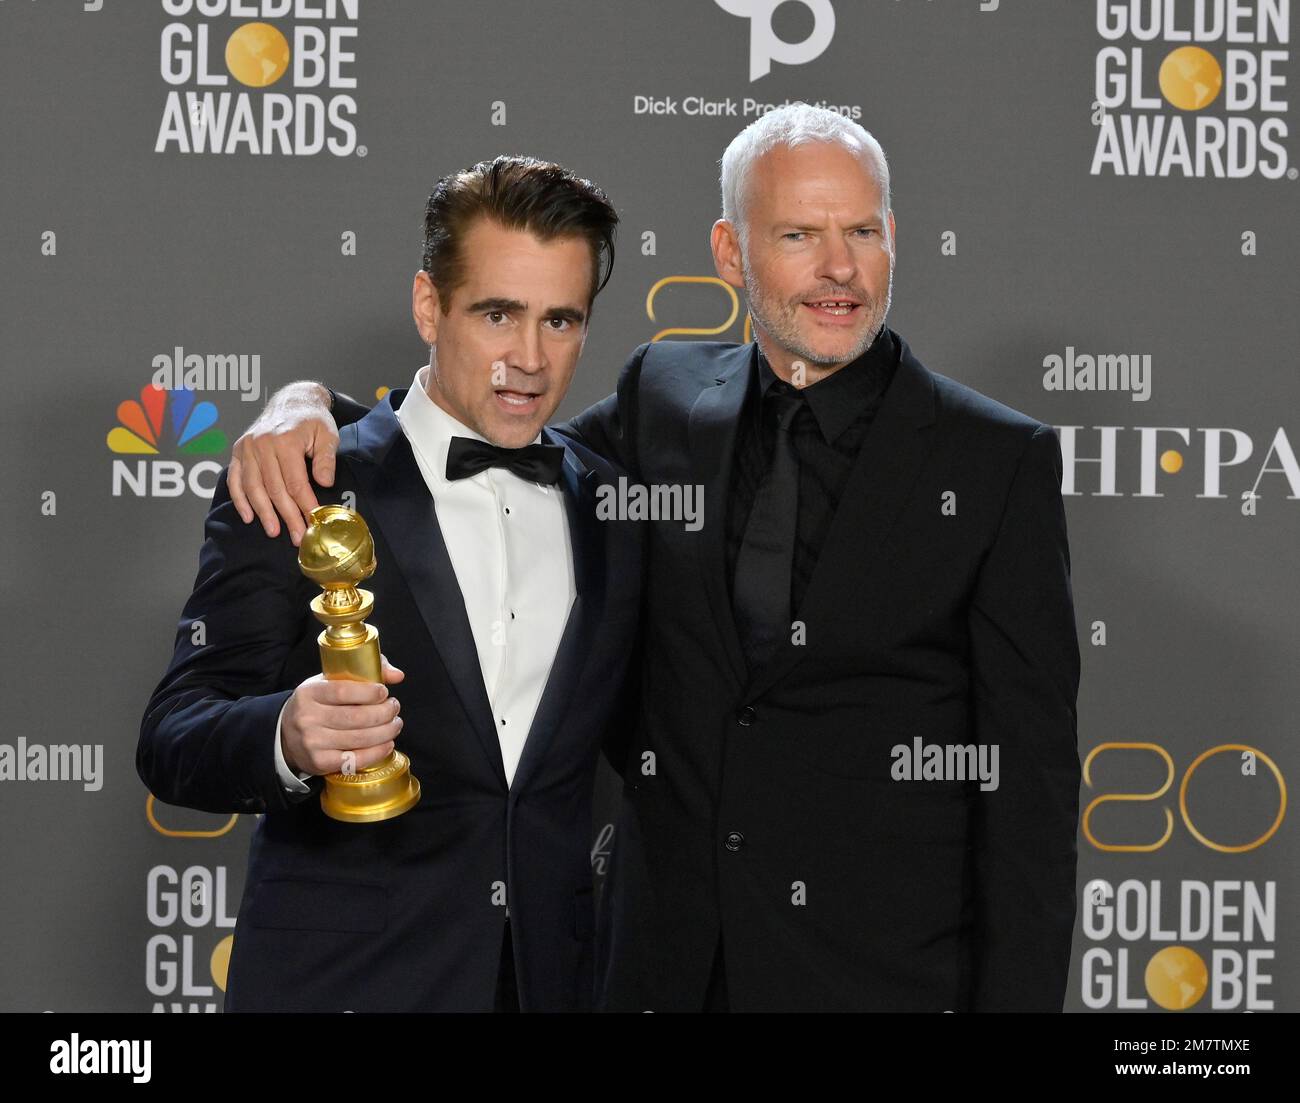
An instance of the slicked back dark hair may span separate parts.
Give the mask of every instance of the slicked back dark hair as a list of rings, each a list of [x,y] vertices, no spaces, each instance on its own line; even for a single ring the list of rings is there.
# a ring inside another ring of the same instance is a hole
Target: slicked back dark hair
[[[500,156],[439,179],[427,201],[424,220],[423,266],[437,289],[443,314],[448,313],[453,292],[463,283],[465,271],[464,237],[478,219],[487,217],[505,229],[527,230],[545,242],[564,237],[584,237],[589,243],[592,256],[592,290],[587,303],[587,310],[612,273],[617,215],[604,190],[559,165],[528,156]]]

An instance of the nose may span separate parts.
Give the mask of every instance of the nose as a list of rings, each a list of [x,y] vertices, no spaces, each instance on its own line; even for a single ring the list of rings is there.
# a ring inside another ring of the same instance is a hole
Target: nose
[[[857,275],[856,261],[847,241],[840,234],[831,233],[823,236],[817,256],[817,277],[840,286],[848,287]]]
[[[545,369],[547,362],[544,343],[541,334],[535,326],[524,326],[520,343],[514,356],[512,366],[529,375],[533,375]]]

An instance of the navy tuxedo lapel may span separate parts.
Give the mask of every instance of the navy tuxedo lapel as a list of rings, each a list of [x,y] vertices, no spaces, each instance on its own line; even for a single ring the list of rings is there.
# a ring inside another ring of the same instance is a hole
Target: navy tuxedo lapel
[[[911,489],[932,446],[935,403],[933,382],[927,369],[917,361],[900,337],[901,351],[897,370],[862,444],[832,520],[801,605],[793,619],[813,626],[835,616],[838,596],[844,587],[886,584],[873,577],[874,563],[909,497]],[[758,696],[786,675],[804,655],[806,648],[793,644],[787,634],[770,661],[753,673],[745,692],[748,700]]]
[[[464,600],[438,522],[434,502],[395,413],[408,388],[388,392],[365,417],[340,431],[340,455],[363,462],[352,463],[361,497],[358,508],[364,518],[384,534],[398,571],[402,574],[493,771],[503,788],[506,784],[503,761]]]
[[[566,448],[559,487],[563,494],[573,556],[575,597],[511,786],[511,794],[522,791],[542,759],[566,711],[603,613],[605,589],[605,542],[595,510],[595,488],[600,476],[586,467],[562,437],[548,428],[542,431],[543,442]]]
[[[726,521],[734,450],[738,426],[756,359],[757,344],[751,343],[728,351],[718,358],[719,367],[714,384],[704,389],[690,410],[688,430],[691,459],[690,471],[703,483],[706,520],[695,540],[701,571],[715,625],[738,682],[743,684],[747,677],[746,664],[737,633],[726,575]]]

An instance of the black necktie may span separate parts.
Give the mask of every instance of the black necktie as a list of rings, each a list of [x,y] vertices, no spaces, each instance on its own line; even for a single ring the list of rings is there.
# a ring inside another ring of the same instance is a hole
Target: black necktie
[[[558,480],[562,466],[564,450],[561,446],[534,444],[515,449],[503,448],[484,441],[456,436],[452,436],[447,458],[446,477],[450,480],[470,477],[492,466],[505,467],[522,478],[538,483],[555,484]]]
[[[776,418],[776,439],[769,467],[756,492],[737,557],[733,587],[733,605],[741,642],[751,673],[772,657],[782,637],[787,637],[791,631],[790,596],[798,501],[798,463],[791,434],[791,424],[805,402],[801,394],[783,389],[770,392],[763,404],[763,417]]]

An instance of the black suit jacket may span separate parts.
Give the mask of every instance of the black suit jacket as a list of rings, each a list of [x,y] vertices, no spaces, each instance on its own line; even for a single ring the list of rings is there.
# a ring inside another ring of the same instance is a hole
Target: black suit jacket
[[[650,522],[643,629],[642,708],[627,762],[623,806],[608,883],[608,961],[602,986],[604,1006],[617,1009],[699,1010],[721,932],[732,1010],[1061,1010],[1074,921],[1079,762],[1075,743],[1079,667],[1058,440],[1053,429],[924,367],[907,347],[850,475],[800,610],[804,640],[784,643],[769,665],[750,673],[741,653],[724,570],[726,503],[734,439],[757,346],[663,341],[635,349],[613,395],[563,427],[646,484],[703,484],[705,525],[697,532],[671,521]],[[998,744],[1001,785],[993,792],[959,780],[892,781],[892,747]]]
[[[397,741],[422,785],[420,804],[395,820],[350,825],[328,819],[319,808],[319,777],[305,797],[285,793],[274,771],[273,740],[278,710],[302,680],[320,671],[317,623],[307,604],[320,590],[297,569],[297,552],[285,532],[273,540],[238,518],[222,473],[207,520],[198,576],[178,627],[174,658],[146,708],[138,746],[137,769],[148,788],[166,802],[217,812],[264,812],[253,836],[229,969],[226,1010],[492,1010],[507,902],[523,1010],[583,1010],[592,1004],[594,916],[590,856],[592,780],[603,737],[619,735],[624,680],[638,625],[641,538],[637,525],[596,520],[596,487],[619,474],[606,460],[547,431],[547,440],[565,445],[562,488],[572,537],[577,595],[512,785],[507,789],[497,736],[465,608],[428,490],[394,412],[407,391],[390,392],[369,414],[342,431],[335,486],[315,489],[319,501],[339,502],[350,491],[374,538],[379,568],[364,585],[375,594],[374,623],[385,655],[407,675],[396,688],[405,722]],[[204,621],[205,643],[192,643],[195,621]]]

